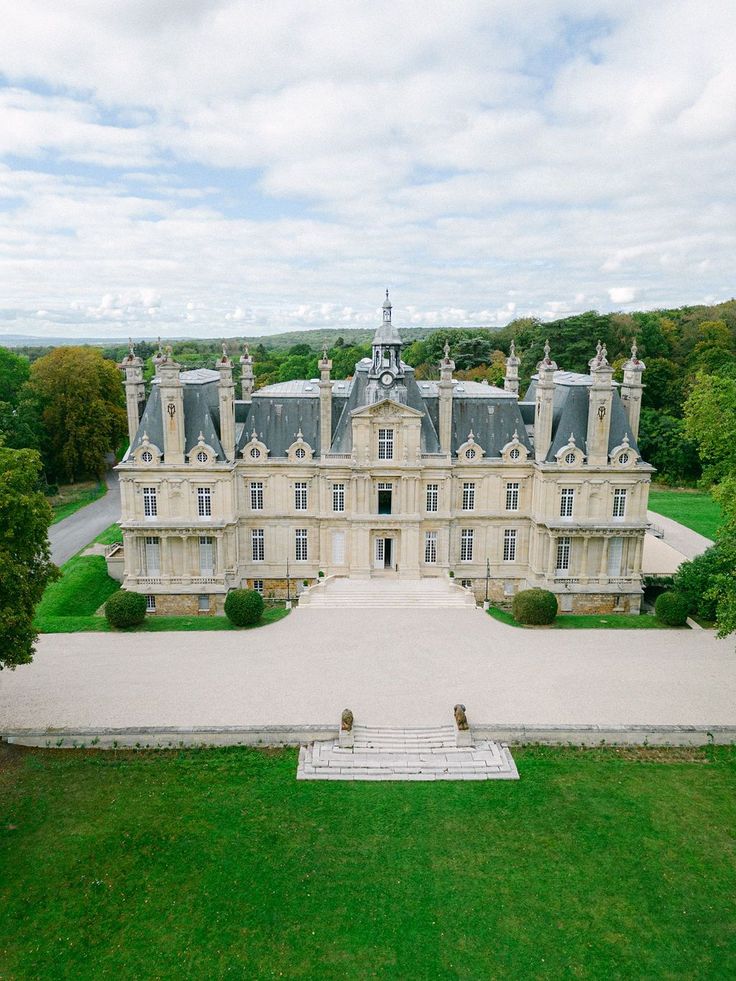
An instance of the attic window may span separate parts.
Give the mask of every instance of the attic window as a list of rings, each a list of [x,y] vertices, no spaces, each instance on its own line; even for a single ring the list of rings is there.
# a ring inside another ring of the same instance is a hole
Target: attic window
[[[153,460],[153,456],[150,451],[146,450],[141,455],[141,460],[145,463],[149,463]]]
[[[208,454],[204,451],[199,451],[197,454],[197,461],[200,463],[206,463],[208,459]]]
[[[469,461],[470,460],[474,459],[476,455],[476,451],[475,450],[471,448],[466,451],[466,457]]]
[[[300,447],[295,450],[295,457],[300,460],[306,458],[306,450]]]
[[[510,459],[515,460],[519,459],[520,455],[520,450],[517,448],[513,448],[509,453]]]
[[[256,447],[250,450],[250,454],[251,458],[256,459],[260,457],[261,453],[260,449]]]
[[[571,452],[565,455],[564,460],[565,464],[574,464],[576,461],[576,457],[575,453]]]
[[[619,456],[619,463],[623,465],[627,464],[629,461],[629,454],[625,452]]]

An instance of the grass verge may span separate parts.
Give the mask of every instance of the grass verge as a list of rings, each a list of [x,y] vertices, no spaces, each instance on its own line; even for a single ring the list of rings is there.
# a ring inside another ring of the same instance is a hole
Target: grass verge
[[[97,482],[87,482],[80,484],[64,485],[59,488],[59,493],[49,499],[53,512],[52,525],[64,519],[89,504],[105,495],[108,487],[104,481]]]
[[[123,535],[119,524],[114,523],[102,532],[94,539],[94,543],[100,543],[105,545],[123,541]]]
[[[650,490],[649,499],[649,509],[673,520],[708,538],[713,540],[722,521],[722,512],[720,506],[709,494],[694,490],[673,490],[659,488]]]
[[[36,611],[34,626],[42,633],[65,633],[98,631],[111,632],[105,617],[97,615],[97,611],[108,598],[120,588],[120,584],[108,576],[104,557],[77,555],[61,567],[62,577],[47,587]],[[147,616],[143,624],[130,632],[247,630],[253,627],[237,628],[224,616]],[[268,625],[282,619],[290,611],[280,607],[265,608],[262,618],[254,627]],[[108,528],[97,540],[115,532]]]
[[[564,614],[556,617],[554,622],[548,629],[668,629],[653,616],[645,614],[608,614],[586,615]],[[538,627],[528,628],[516,621],[510,612],[496,607],[491,606],[488,611],[489,615],[500,622],[515,627],[530,629],[543,629]]]
[[[436,783],[296,783],[296,750],[231,749],[133,753],[5,750],[0,763],[0,904],[0,958],[3,976],[22,978],[148,977],[185,978],[244,977],[424,979],[429,978],[724,978],[736,976],[733,833],[736,822],[736,754],[732,748],[638,751],[527,748],[515,750],[520,782]]]

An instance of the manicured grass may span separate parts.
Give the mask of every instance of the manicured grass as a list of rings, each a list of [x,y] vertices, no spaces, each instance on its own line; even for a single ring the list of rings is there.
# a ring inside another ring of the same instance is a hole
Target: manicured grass
[[[687,490],[673,490],[658,488],[650,490],[649,499],[649,509],[672,519],[708,538],[714,539],[718,528],[722,521],[722,512],[719,504],[707,493]]]
[[[60,633],[102,631],[111,631],[106,618],[95,613],[109,597],[120,588],[120,584],[108,576],[104,557],[77,555],[62,566],[62,578],[48,586],[36,611],[35,626],[41,633]],[[148,632],[191,630],[247,630],[253,627],[235,628],[225,616],[147,616],[143,624],[133,630]],[[281,607],[266,608],[256,628],[281,620],[289,611]],[[112,534],[111,528],[102,534]]]
[[[123,541],[123,536],[119,524],[114,523],[98,535],[94,540],[95,543],[100,543],[105,545]]]
[[[53,497],[49,499],[54,513],[52,524],[54,524],[79,510],[83,507],[105,495],[108,487],[104,481],[97,482],[85,482],[80,484],[64,485],[59,488],[59,493]]]
[[[529,629],[592,629],[596,628],[611,629],[666,629],[653,615],[638,614],[616,614],[582,615],[568,614],[558,615],[553,623],[548,628],[540,627],[530,628],[518,623],[510,612],[496,607],[491,606],[488,612],[493,618],[507,625]]]
[[[736,864],[732,839],[736,819],[736,755],[732,749],[634,752],[530,748],[516,751],[520,782],[358,783],[296,783],[296,752],[234,749],[142,753],[8,750],[0,775],[0,975],[27,978],[315,978],[466,979],[489,978],[726,978],[736,976]]]

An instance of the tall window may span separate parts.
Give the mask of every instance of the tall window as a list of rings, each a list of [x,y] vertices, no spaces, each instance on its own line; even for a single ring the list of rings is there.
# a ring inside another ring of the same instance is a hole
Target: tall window
[[[394,429],[378,429],[378,459],[393,460],[394,436]]]
[[[378,496],[378,514],[392,514],[392,483],[388,482],[379,482],[377,486]]]
[[[435,483],[427,485],[426,494],[426,510],[429,512],[436,512],[438,509],[438,489],[439,485]]]
[[[252,510],[263,510],[264,505],[263,488],[263,482],[261,481],[250,482],[250,502]]]
[[[517,511],[519,508],[519,490],[520,486],[519,482],[510,482],[506,484],[506,511]]]
[[[155,577],[160,575],[160,538],[148,536],[144,540],[144,558],[145,574],[149,576]]]
[[[307,561],[308,557],[308,548],[307,529],[295,529],[295,557],[296,561]]]
[[[212,576],[214,571],[214,542],[212,536],[200,536],[199,543],[200,575],[207,577]]]
[[[503,552],[503,561],[512,562],[516,560],[517,533],[517,529],[504,529]]]
[[[332,510],[336,512],[345,512],[345,483],[336,483],[332,485]]]
[[[260,562],[264,561],[265,554],[264,541],[264,529],[252,529],[251,535],[252,541],[252,560],[255,562]]]
[[[627,495],[627,489],[623,488],[615,488],[614,491],[612,516],[615,518],[625,518]]]
[[[621,576],[624,539],[619,537],[609,539],[608,546],[607,576],[611,577],[617,577]]]
[[[197,497],[198,517],[211,517],[212,513],[211,500],[211,488],[207,487],[197,487]]]
[[[424,559],[425,563],[436,563],[437,559],[437,531],[427,531],[425,534],[425,554]]]
[[[568,518],[573,516],[574,492],[574,488],[561,488],[560,507],[560,516]]]
[[[473,553],[474,529],[461,529],[461,541],[460,560],[464,562],[470,562],[473,558]]]
[[[557,545],[556,568],[558,572],[564,571],[568,571],[570,567],[571,543],[570,537],[562,537],[557,539]]]
[[[469,511],[474,510],[475,498],[475,483],[469,482],[463,483],[462,504],[462,510]]]
[[[295,500],[295,510],[307,510],[308,505],[307,498],[307,482],[303,481],[299,482],[296,482],[294,486]]]
[[[143,494],[144,516],[148,518],[157,516],[157,491],[155,487],[143,487]]]

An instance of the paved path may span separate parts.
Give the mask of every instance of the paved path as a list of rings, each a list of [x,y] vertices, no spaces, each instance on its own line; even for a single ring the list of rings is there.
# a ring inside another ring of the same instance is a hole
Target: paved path
[[[656,512],[647,511],[647,520],[664,531],[664,542],[681,553],[687,559],[691,559],[702,553],[713,544],[712,540],[707,538],[677,522]]]
[[[736,657],[733,638],[720,642],[708,631],[633,630],[523,630],[501,624],[477,610],[310,610],[304,608],[273,625],[248,632],[42,635],[34,664],[0,673],[0,728],[337,724],[342,708],[351,707],[358,722],[385,727],[444,725],[455,702],[466,704],[471,724],[586,725],[727,725],[736,724]]]
[[[58,565],[63,564],[110,525],[119,521],[121,508],[118,478],[116,473],[109,470],[105,478],[108,488],[107,493],[101,498],[84,507],[56,524],[50,527],[49,534],[52,561]]]

